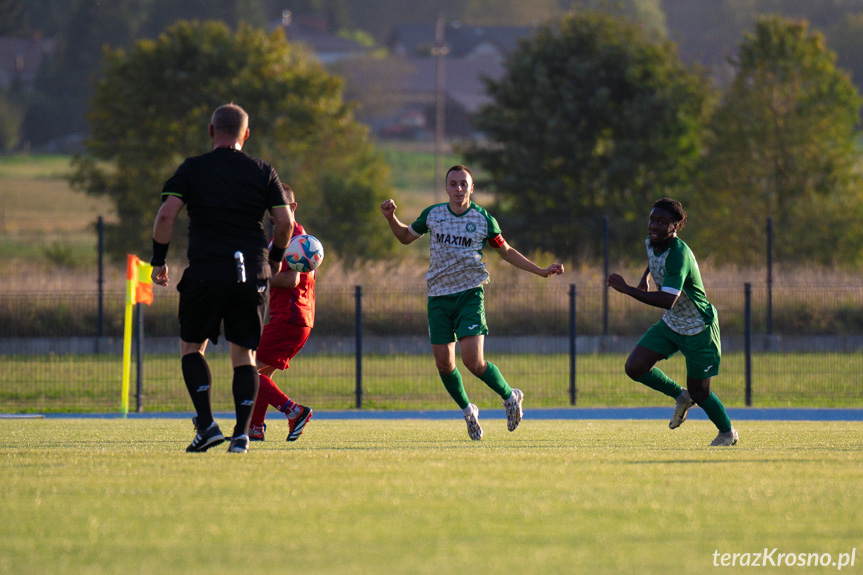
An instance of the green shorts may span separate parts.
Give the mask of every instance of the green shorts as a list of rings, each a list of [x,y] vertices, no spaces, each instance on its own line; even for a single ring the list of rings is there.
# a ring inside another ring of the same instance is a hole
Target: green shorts
[[[679,350],[686,359],[687,376],[694,379],[705,379],[718,375],[721,359],[721,346],[719,324],[718,319],[701,332],[694,335],[682,335],[675,332],[661,319],[654,325],[638,340],[638,345],[659,353],[668,359]]]
[[[484,292],[482,286],[466,291],[449,295],[429,297],[427,307],[430,343],[435,344],[447,344],[467,336],[488,334],[484,306]]]

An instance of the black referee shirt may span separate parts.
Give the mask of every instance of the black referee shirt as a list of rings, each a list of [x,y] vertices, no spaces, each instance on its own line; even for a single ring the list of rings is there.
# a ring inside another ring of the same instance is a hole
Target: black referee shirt
[[[270,276],[267,254],[268,242],[264,228],[264,215],[271,208],[289,205],[289,200],[273,167],[261,160],[233,148],[218,148],[203,155],[186,159],[165,184],[161,193],[163,201],[170,195],[176,196],[186,204],[189,218],[188,260],[197,277],[204,279],[232,279],[236,273],[234,254],[238,250],[243,252],[248,277],[266,278]]]

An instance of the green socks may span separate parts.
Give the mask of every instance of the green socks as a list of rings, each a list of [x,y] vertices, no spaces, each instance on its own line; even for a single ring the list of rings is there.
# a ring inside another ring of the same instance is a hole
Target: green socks
[[[448,374],[439,373],[441,379],[447,391],[461,409],[467,408],[470,402],[464,388],[461,376],[459,371],[456,368],[454,371]]]
[[[464,388],[462,378],[457,368],[449,374],[438,373],[447,391],[461,409],[467,408],[469,404],[469,400],[466,392]],[[488,366],[486,370],[479,378],[504,399],[509,398],[512,393],[512,389],[503,377],[497,367],[490,362],[487,362]]]
[[[699,405],[705,412],[709,418],[716,426],[720,433],[726,433],[732,430],[731,423],[723,404],[712,391],[708,398]]]
[[[508,399],[512,393],[512,389],[503,377],[498,368],[490,362],[487,362],[487,369],[479,378],[494,391],[504,399]]]
[[[670,397],[676,399],[682,392],[683,388],[659,369],[655,367],[648,372],[635,380],[645,385]]]
[[[655,366],[653,369],[636,380],[637,381],[651,388],[675,399],[681,394],[684,389]],[[712,391],[708,398],[699,405],[718,429],[720,433],[728,433],[731,429],[731,423],[723,404]]]

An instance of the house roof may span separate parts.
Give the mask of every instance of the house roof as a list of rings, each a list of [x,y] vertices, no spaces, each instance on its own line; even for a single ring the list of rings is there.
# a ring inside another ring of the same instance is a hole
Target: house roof
[[[328,21],[321,17],[297,16],[291,15],[287,22],[283,21],[273,24],[273,28],[281,29],[289,41],[304,44],[315,57],[323,64],[329,64],[340,59],[364,55],[369,52],[369,48],[357,42],[342,37],[331,32]]]
[[[370,49],[358,43],[331,33],[310,29],[303,29],[290,27],[286,32],[286,36],[290,42],[303,43],[324,65],[343,58],[360,56],[366,54]]]
[[[451,21],[444,29],[444,42],[449,49],[449,56],[456,58],[464,58],[477,57],[495,52],[502,57],[512,52],[517,46],[518,40],[530,37],[534,30],[530,27],[506,26],[470,26]],[[428,54],[435,43],[435,26],[426,24],[405,24],[394,27],[387,44],[394,54],[409,56]]]
[[[444,90],[448,98],[458,103],[468,113],[476,112],[483,104],[490,102],[482,79],[486,77],[496,81],[505,74],[505,69],[498,58],[488,56],[468,59],[446,59],[444,63]],[[437,87],[437,58],[408,58],[401,59],[409,73],[387,79],[387,83],[392,90],[418,95],[423,94],[435,94]]]

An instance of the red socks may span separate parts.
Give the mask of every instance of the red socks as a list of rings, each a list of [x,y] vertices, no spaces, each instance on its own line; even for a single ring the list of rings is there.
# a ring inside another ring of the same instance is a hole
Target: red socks
[[[297,404],[281,391],[271,378],[259,373],[259,386],[257,398],[251,420],[251,426],[260,429],[263,425],[268,407],[271,405],[280,411],[289,414]]]

